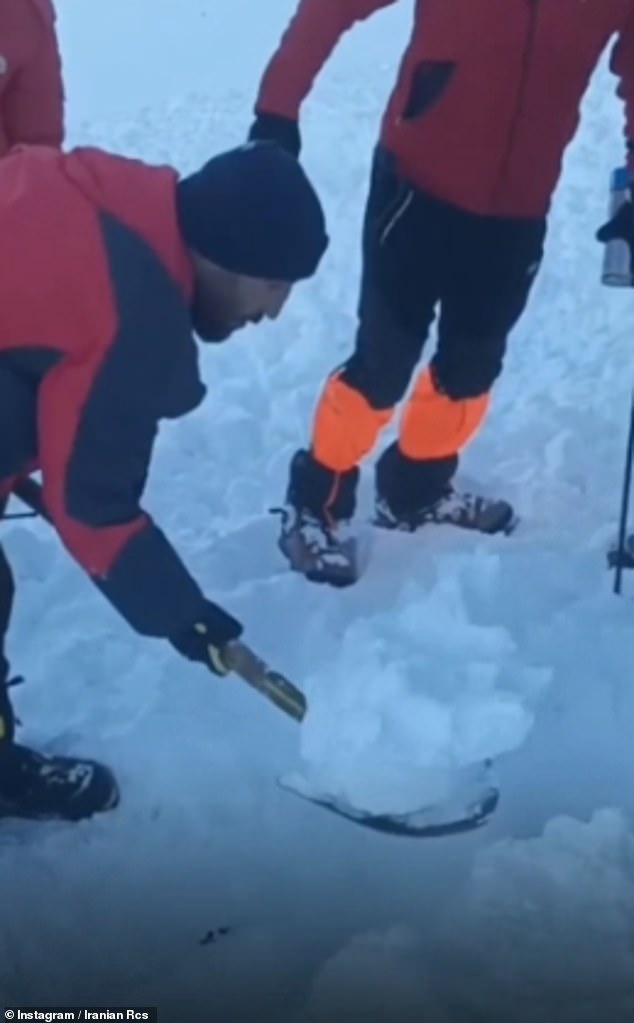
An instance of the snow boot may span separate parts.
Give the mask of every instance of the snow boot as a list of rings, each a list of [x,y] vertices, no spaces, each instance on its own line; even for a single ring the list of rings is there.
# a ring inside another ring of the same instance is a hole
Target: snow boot
[[[119,801],[119,790],[116,780],[108,768],[94,761],[81,758],[42,754],[14,742],[15,718],[8,695],[8,688],[21,680],[0,681],[0,818],[20,818],[34,820],[52,820],[77,821],[116,807]]]
[[[355,508],[356,488],[359,472],[356,468],[346,473],[338,474],[318,464],[309,452],[300,450],[293,456],[285,507],[271,509],[272,513],[280,514],[282,519],[278,547],[288,561],[292,570],[300,573],[311,581],[344,588],[358,579],[357,541],[352,531],[352,520]]]
[[[441,498],[431,504],[405,513],[395,514],[385,500],[377,496],[375,511],[375,525],[381,528],[413,532],[424,525],[432,523],[438,525],[451,525],[488,534],[502,533],[509,534],[515,528],[516,518],[512,507],[505,501],[491,499],[449,488]]]
[[[291,506],[272,509],[274,513],[281,515],[282,521],[278,545],[293,570],[302,574],[310,581],[329,584],[339,588],[350,585],[356,581],[358,575],[357,564],[357,543],[348,522],[330,524],[313,516],[304,510],[298,510]]]
[[[412,532],[427,524],[451,525],[488,534],[511,533],[517,522],[513,507],[507,502],[457,490],[450,481],[457,466],[457,457],[420,462],[407,458],[394,443],[384,452],[376,466],[375,526]]]

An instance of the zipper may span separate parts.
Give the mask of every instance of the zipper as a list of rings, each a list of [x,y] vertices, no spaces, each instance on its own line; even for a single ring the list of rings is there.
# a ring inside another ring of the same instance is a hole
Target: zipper
[[[523,0],[529,6],[529,22],[522,56],[520,85],[518,89],[515,108],[509,131],[507,143],[494,193],[500,188],[507,170],[515,143],[524,106],[527,86],[533,54],[539,17],[538,8],[540,0]]]

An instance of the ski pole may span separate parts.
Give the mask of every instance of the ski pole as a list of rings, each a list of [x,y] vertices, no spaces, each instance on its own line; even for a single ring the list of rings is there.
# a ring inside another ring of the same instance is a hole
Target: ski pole
[[[609,563],[615,567],[614,592],[620,595],[623,569],[634,567],[634,559],[626,550],[627,534],[626,536],[634,451],[634,391],[632,398],[620,514],[618,542],[616,548],[610,556]],[[604,286],[615,288],[631,287],[634,282],[632,276],[633,268],[630,247],[623,237],[611,237],[606,243],[604,252],[601,281]],[[629,169],[623,165],[613,170],[610,177],[608,211],[608,215],[612,221],[629,198],[631,185]]]
[[[301,723],[307,711],[307,703],[305,695],[284,676],[271,668],[247,646],[239,640],[228,644],[223,650],[223,659],[230,670],[295,720]],[[51,523],[51,519],[44,505],[41,486],[33,479],[29,478],[17,483],[12,492],[35,513]]]
[[[632,472],[632,466],[634,458],[634,390],[631,401],[628,435],[621,501],[618,540],[614,561],[615,570],[614,593],[620,594],[621,589],[623,569],[630,560],[629,556],[626,552],[626,539]]]

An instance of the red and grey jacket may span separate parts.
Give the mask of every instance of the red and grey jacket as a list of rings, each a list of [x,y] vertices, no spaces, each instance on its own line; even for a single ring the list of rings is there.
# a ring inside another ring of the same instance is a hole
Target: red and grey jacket
[[[184,415],[200,403],[206,391],[199,377],[197,347],[189,319],[194,270],[179,233],[175,203],[176,171],[85,148],[65,154],[48,147],[17,147],[0,161],[0,491],[8,493],[18,477],[40,468],[45,505],[66,548],[135,630],[146,635],[170,636],[190,626],[200,614],[204,597],[164,535],[140,505],[159,421]]]
[[[525,217],[544,216],[559,178],[564,151],[577,129],[581,101],[601,54],[615,35],[610,67],[619,78],[617,93],[625,103],[627,140],[634,140],[634,0],[416,0],[414,26],[382,124],[381,141],[394,157],[401,175],[415,186],[443,200],[478,214]],[[397,0],[303,0],[263,76],[255,111],[295,118],[318,73],[343,33],[352,25]]]
[[[4,155],[14,144],[29,144],[62,146],[64,134],[64,94],[61,63],[55,24],[56,16],[51,0],[0,0],[0,156]]]

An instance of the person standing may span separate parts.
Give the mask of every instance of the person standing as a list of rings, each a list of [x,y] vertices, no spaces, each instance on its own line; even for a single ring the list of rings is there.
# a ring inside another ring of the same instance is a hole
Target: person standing
[[[612,36],[611,64],[625,108],[629,166],[634,169],[634,0],[416,0],[413,29],[382,122],[372,168],[362,240],[362,274],[355,345],[350,357],[329,375],[317,401],[309,445],[296,451],[291,461],[279,545],[293,568],[314,581],[346,586],[357,579],[354,536],[349,527],[355,513],[359,469],[409,389],[438,310],[438,346],[428,365],[418,371],[402,413],[397,440],[382,452],[375,469],[376,523],[382,527],[412,531],[431,522],[491,533],[511,531],[517,516],[508,501],[459,491],[453,483],[460,456],[486,419],[493,387],[502,370],[508,339],[526,308],[542,260],[550,204],[560,176],[564,151],[576,132],[582,98],[601,55]],[[397,0],[302,0],[262,77],[249,138],[273,140],[297,156],[301,147],[299,109],[340,37],[356,23]]]

